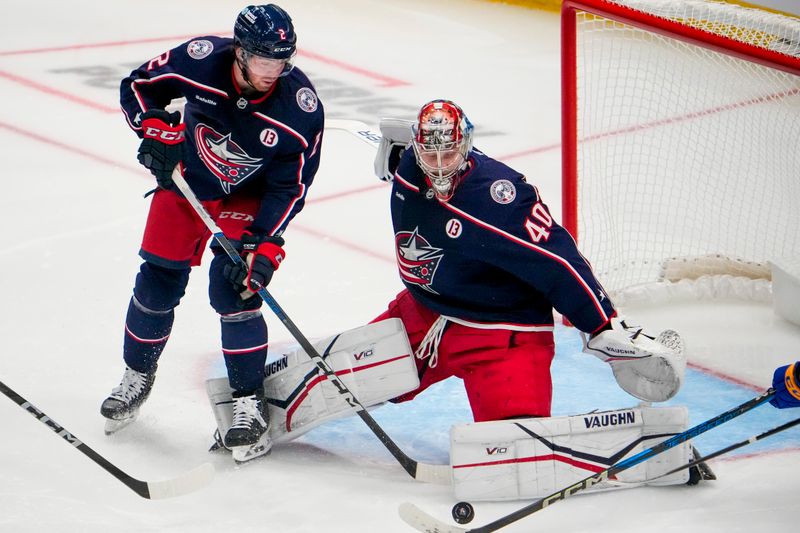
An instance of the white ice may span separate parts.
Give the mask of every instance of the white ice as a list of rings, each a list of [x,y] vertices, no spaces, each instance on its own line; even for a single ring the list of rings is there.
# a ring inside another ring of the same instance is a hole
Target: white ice
[[[139,259],[136,254],[148,204],[141,196],[154,182],[135,161],[136,139],[127,129],[117,103],[117,82],[133,67],[193,35],[229,33],[240,2],[197,0],[39,1],[5,0],[0,35],[0,144],[6,184],[0,202],[5,237],[0,245],[0,292],[2,299],[0,379],[98,452],[134,477],[151,481],[170,477],[208,461],[217,469],[214,483],[200,491],[174,500],[152,501],[141,499],[13,403],[0,397],[0,532],[140,532],[410,532],[397,516],[397,504],[407,500],[446,520],[454,501],[450,489],[411,481],[357,418],[318,429],[297,442],[276,448],[268,458],[237,468],[227,456],[206,453],[214,423],[204,390],[204,379],[222,375],[217,317],[207,304],[205,266],[195,271],[161,363],[154,391],[135,425],[106,438],[98,405],[121,377],[122,324]],[[315,80],[329,116],[376,122],[380,115],[410,117],[422,101],[441,96],[459,102],[477,126],[476,145],[524,172],[539,188],[555,214],[560,215],[560,161],[559,28],[557,15],[478,0],[285,0],[282,4],[293,16],[301,42],[298,62]],[[269,289],[306,336],[317,338],[362,324],[381,312],[401,286],[394,267],[387,189],[372,176],[372,149],[341,132],[327,134],[321,168],[304,209],[287,232],[287,259]],[[712,463],[720,480],[695,487],[645,488],[576,497],[518,522],[507,531],[610,532],[751,532],[796,530],[800,434],[786,432],[781,444]],[[678,311],[672,316],[705,347],[696,364],[741,380],[746,386],[721,385],[707,373],[693,370],[676,402],[690,405],[694,423],[724,411],[769,385],[774,366],[798,358],[799,335],[766,309],[743,305],[724,310]],[[451,380],[410,404],[379,409],[374,414],[410,455],[425,461],[446,463],[448,425],[470,419],[460,383]],[[605,365],[580,353],[576,332],[559,327],[554,410],[557,415],[634,404],[616,389]],[[767,406],[748,416],[744,430],[727,434],[738,440],[790,419]],[[476,503],[475,528],[523,505],[515,503]],[[294,343],[290,335],[265,306],[273,351]],[[665,320],[655,311],[642,311],[643,320]],[[705,440],[706,452],[731,443]],[[724,343],[733,328],[743,340]],[[761,329],[777,327],[779,342]],[[743,343],[751,348],[746,354],[734,352]],[[752,357],[769,344],[769,355]]]

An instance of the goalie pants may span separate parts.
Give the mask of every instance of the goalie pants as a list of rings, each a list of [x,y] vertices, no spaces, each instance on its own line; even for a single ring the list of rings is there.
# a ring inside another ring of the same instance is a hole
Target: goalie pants
[[[515,331],[507,329],[488,329],[472,327],[449,321],[438,346],[438,363],[431,369],[428,359],[416,359],[420,380],[420,388],[391,400],[397,403],[411,400],[430,386],[451,376],[456,376],[463,380],[475,422],[506,419],[521,416],[550,417],[552,392],[550,369],[555,349],[552,331]],[[403,290],[389,305],[387,310],[372,322],[392,318],[400,318],[405,326],[412,349],[416,352],[426,334],[439,315],[417,302],[407,290]]]

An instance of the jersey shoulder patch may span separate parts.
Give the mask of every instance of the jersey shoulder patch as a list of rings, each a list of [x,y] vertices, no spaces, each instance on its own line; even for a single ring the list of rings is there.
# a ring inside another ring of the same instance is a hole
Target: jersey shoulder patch
[[[186,49],[188,56],[196,60],[203,59],[212,53],[214,49],[214,45],[210,40],[204,39],[197,39],[189,42]]]
[[[296,94],[296,100],[299,108],[308,113],[312,113],[316,111],[318,107],[318,99],[316,93],[311,89],[307,87],[301,87]]]
[[[517,194],[515,185],[509,179],[497,179],[490,185],[489,190],[491,198],[497,203],[503,205],[512,203],[516,199]]]

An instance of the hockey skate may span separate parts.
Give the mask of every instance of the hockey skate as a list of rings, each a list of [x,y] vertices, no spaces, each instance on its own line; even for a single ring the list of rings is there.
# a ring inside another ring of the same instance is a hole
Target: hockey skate
[[[109,435],[132,423],[136,418],[140,408],[150,394],[155,378],[155,372],[149,373],[142,373],[126,367],[120,385],[114,388],[109,397],[104,400],[101,406],[101,415],[106,418],[105,433]]]
[[[223,438],[224,447],[231,450],[234,460],[239,464],[256,458],[266,454],[271,450],[272,442],[269,433],[269,426],[270,420],[267,406],[263,396],[263,391],[260,390],[249,396],[234,397],[233,414],[233,422]]]
[[[702,481],[712,481],[717,479],[716,475],[704,460],[693,466],[689,469],[690,477],[686,484],[691,486],[696,485]],[[697,449],[692,445],[692,461],[696,461],[701,458],[701,455]]]

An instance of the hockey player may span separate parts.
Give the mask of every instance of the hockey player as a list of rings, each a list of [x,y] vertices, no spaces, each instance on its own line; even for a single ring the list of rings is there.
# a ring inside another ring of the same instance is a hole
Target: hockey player
[[[222,349],[234,398],[234,422],[223,438],[237,460],[247,460],[269,451],[268,427],[269,421],[262,388],[267,347],[267,326],[260,312],[261,300],[254,290],[267,285],[284,257],[282,232],[304,205],[305,196],[319,166],[324,116],[315,89],[304,73],[293,65],[297,37],[289,14],[275,4],[245,7],[236,18],[233,39],[208,36],[194,38],[143,64],[121,82],[121,105],[130,127],[142,139],[137,158],[154,175],[158,183],[151,204],[140,251],[143,260],[126,316],[123,355],[126,366],[121,382],[103,403],[100,411],[107,421],[107,431],[113,431],[133,420],[152,389],[159,358],[170,335],[175,309],[185,292],[191,267],[198,266],[210,233],[172,183],[171,174],[179,161],[189,184],[228,238],[241,247],[248,269],[239,268],[212,242],[214,255],[209,268],[209,295],[211,305],[220,316]],[[182,115],[164,110],[173,99],[186,99]]]
[[[682,382],[685,365],[680,337],[672,330],[663,331],[656,339],[622,319],[569,234],[555,221],[536,188],[519,173],[472,147],[473,126],[460,107],[448,100],[434,100],[423,105],[415,122],[385,119],[380,123],[383,138],[376,160],[376,171],[382,179],[392,180],[391,207],[398,271],[406,287],[376,320],[397,317],[403,321],[416,354],[421,387],[395,400],[408,401],[433,384],[454,375],[463,379],[475,422],[550,415],[552,389],[550,365],[554,355],[553,307],[589,336],[586,351],[610,363],[621,388],[647,401],[663,401],[675,395]]]
[[[775,370],[773,378],[773,387],[775,391],[775,396],[769,401],[773,406],[780,409],[795,407],[800,407],[800,361],[780,367]]]

